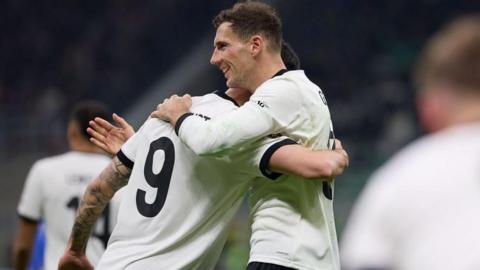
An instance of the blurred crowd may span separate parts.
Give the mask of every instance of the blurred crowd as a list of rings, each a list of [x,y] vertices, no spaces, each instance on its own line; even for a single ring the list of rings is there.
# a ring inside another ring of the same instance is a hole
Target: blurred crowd
[[[207,35],[214,35],[210,20],[217,11],[236,1],[194,1],[160,0],[54,1],[0,0],[0,162],[35,153],[42,156],[60,153],[66,149],[65,130],[69,108],[78,100],[92,98],[108,104],[111,111],[122,113],[164,74],[173,67]],[[354,168],[371,169],[421,133],[415,112],[414,93],[411,83],[411,71],[421,47],[427,38],[444,23],[459,15],[480,11],[480,2],[468,0],[449,1],[445,0],[364,1],[344,0],[327,1],[305,0],[297,1],[271,0],[283,19],[285,38],[297,52],[308,76],[323,89],[329,103],[336,134],[350,154],[351,166],[356,178],[367,179]],[[344,191],[351,189],[356,196],[364,182],[344,182],[337,185],[342,210],[342,196],[354,199]],[[245,237],[234,231],[226,250],[232,254],[246,252],[235,244],[245,246]],[[224,89],[224,79],[217,71],[201,79],[212,81],[218,89]],[[190,94],[202,94],[212,89],[189,89]],[[2,228],[12,225],[9,217],[2,220]],[[341,228],[344,213],[338,211]]]
[[[0,2],[0,142],[2,158],[32,151],[54,153],[66,148],[61,141],[66,109],[78,99],[95,98],[108,103],[112,110],[120,113],[183,55],[194,48],[196,42],[203,36],[213,32],[209,22],[216,11],[234,1],[216,1],[215,6],[206,1],[134,1],[130,0],[97,2],[71,1],[66,2],[50,1],[7,0]],[[305,0],[300,2],[284,1],[271,1],[278,9],[284,21],[284,35],[301,57],[303,67],[309,76],[323,88],[331,108],[338,136],[344,139],[352,150],[352,158],[360,160],[371,158],[371,150],[366,157],[365,150],[374,147],[379,155],[387,156],[418,133],[412,109],[412,92],[409,83],[410,69],[420,46],[427,36],[443,22],[457,15],[478,8],[474,1],[425,0],[421,1],[363,1],[342,0],[322,2]],[[218,80],[218,88],[223,88],[222,79],[212,74],[211,80]]]

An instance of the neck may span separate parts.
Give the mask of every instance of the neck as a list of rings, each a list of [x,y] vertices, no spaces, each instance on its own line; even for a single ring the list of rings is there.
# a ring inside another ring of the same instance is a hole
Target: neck
[[[103,153],[103,151],[99,148],[94,145],[88,141],[84,140],[81,141],[77,140],[73,140],[69,142],[70,148],[73,151],[83,152],[92,153]]]
[[[280,54],[273,54],[267,53],[262,56],[259,56],[259,59],[255,68],[255,72],[251,73],[255,75],[250,79],[250,84],[248,88],[253,94],[257,88],[266,81],[272,78],[276,73],[282,69],[286,69],[286,68],[281,58]]]
[[[458,124],[463,124],[467,123],[480,121],[480,98],[476,98],[478,99],[465,100],[461,105],[457,106],[456,105],[457,109],[452,109],[452,113],[448,119],[448,125],[451,126]]]
[[[248,90],[241,88],[229,88],[225,93],[231,98],[239,105],[241,106],[246,102],[248,101],[251,95],[251,94]]]

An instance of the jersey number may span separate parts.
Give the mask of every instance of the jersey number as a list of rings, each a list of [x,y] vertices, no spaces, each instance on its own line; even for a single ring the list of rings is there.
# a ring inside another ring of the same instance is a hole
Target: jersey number
[[[95,237],[99,239],[102,243],[105,249],[107,246],[110,235],[109,226],[110,228],[109,219],[110,215],[110,211],[109,204],[107,204],[103,212],[102,213],[102,218],[104,219],[103,226],[103,227],[100,233],[96,232],[92,232],[92,237]],[[72,208],[75,212],[78,210],[79,204],[79,197],[73,197],[67,204],[67,208]]]
[[[175,158],[174,144],[168,137],[161,137],[151,143],[144,167],[144,176],[148,184],[152,187],[157,189],[155,200],[151,203],[146,202],[146,191],[138,188],[136,195],[136,205],[140,214],[146,217],[154,217],[160,212],[164,205],[167,195],[172,175]],[[157,175],[153,171],[154,153],[159,150],[163,150],[164,154],[164,160],[162,168]]]
[[[330,200],[333,200],[333,191],[330,183],[326,181],[323,181],[322,186],[323,184],[323,193],[326,198]],[[335,150],[335,136],[332,128],[329,135],[328,145],[327,145],[329,149]]]

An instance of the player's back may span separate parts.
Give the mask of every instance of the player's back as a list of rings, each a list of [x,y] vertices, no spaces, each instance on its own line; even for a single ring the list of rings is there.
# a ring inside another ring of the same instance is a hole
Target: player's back
[[[45,261],[45,269],[56,269],[60,257],[64,251],[73,225],[80,199],[89,182],[94,179],[108,163],[110,159],[106,155],[83,152],[71,151],[64,154],[39,160],[33,166],[28,176],[18,209],[19,215],[34,220],[43,220],[45,224],[46,236]],[[97,262],[104,250],[115,218],[115,211],[111,211],[107,218],[103,217],[97,224],[87,247],[86,255],[93,263]],[[119,205],[116,198],[112,203]]]
[[[252,177],[242,170],[248,171],[248,165],[242,165],[244,157],[232,158],[238,162],[235,167],[225,161],[211,157],[198,157],[181,142],[170,125],[157,119],[148,119],[142,127],[123,147],[120,155],[134,163],[132,172],[120,210],[118,224],[113,233],[107,250],[102,258],[98,269],[213,269],[226,239],[228,226],[240,204]],[[194,97],[192,111],[201,114],[206,118],[219,115],[236,108],[232,102],[221,98],[213,93],[202,97]]]
[[[464,124],[438,132],[418,140],[402,150],[375,172],[354,208],[342,241],[343,263],[349,269],[362,269],[366,266],[373,266],[394,269],[410,270],[427,269],[480,269],[480,230],[480,219],[478,215],[480,208],[480,123]]]

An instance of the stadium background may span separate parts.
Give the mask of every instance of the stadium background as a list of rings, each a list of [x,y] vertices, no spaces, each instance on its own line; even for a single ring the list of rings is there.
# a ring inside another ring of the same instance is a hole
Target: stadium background
[[[138,127],[157,103],[173,93],[188,93],[198,95],[225,88],[223,76],[214,67],[208,64],[214,33],[210,21],[218,11],[232,5],[235,1],[149,0],[61,1],[1,0],[0,6],[0,267],[10,268],[11,246],[16,224],[16,206],[25,177],[34,160],[66,151],[65,126],[70,106],[80,99],[98,99],[108,104],[111,110],[121,114]],[[283,19],[285,38],[297,52],[307,75],[323,89],[330,106],[337,137],[341,139],[350,155],[350,167],[346,173],[337,179],[335,205],[339,236],[358,193],[373,170],[402,146],[422,134],[416,119],[413,100],[414,94],[410,81],[410,70],[425,39],[448,20],[459,15],[480,10],[480,2],[476,0],[423,0],[365,1],[343,0],[320,1],[308,0],[273,0],[268,2],[276,7]],[[238,216],[218,269],[241,269],[248,252],[248,210],[244,206]]]

